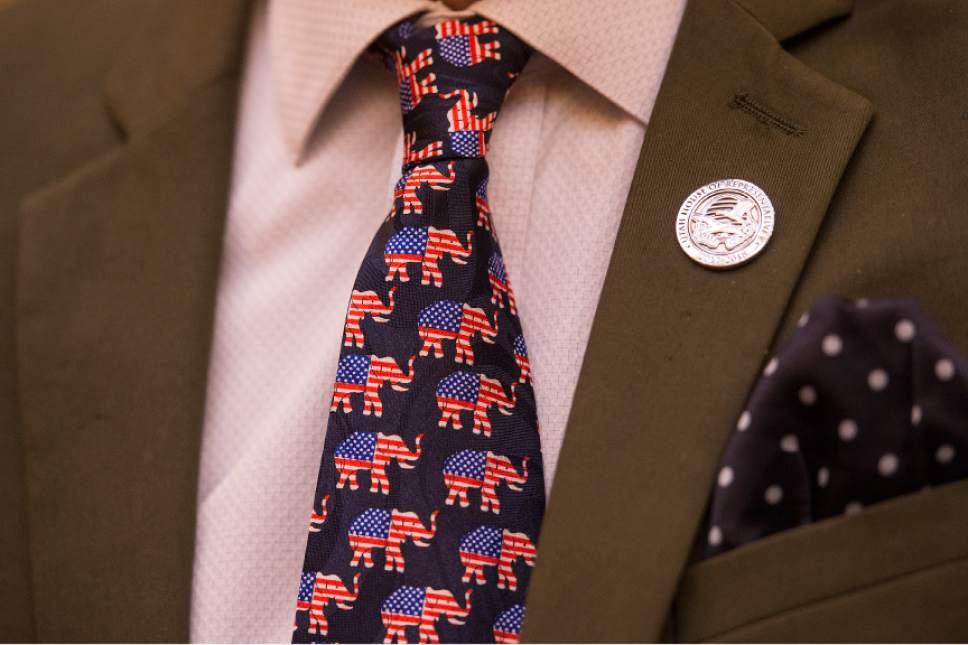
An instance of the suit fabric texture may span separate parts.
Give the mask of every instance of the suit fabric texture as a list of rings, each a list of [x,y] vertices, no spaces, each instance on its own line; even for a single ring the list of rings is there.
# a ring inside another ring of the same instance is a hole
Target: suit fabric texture
[[[795,528],[702,562],[703,522],[718,464],[753,383],[775,347],[812,303],[823,296],[914,299],[962,354],[968,345],[968,320],[958,282],[967,271],[963,186],[967,131],[968,8],[956,0],[919,3],[896,0],[691,0],[686,9],[640,155],[578,384],[533,572],[522,638],[526,641],[952,641],[968,639],[968,550],[964,509],[968,483],[952,483],[871,506],[865,512]],[[243,0],[62,3],[40,0],[6,5],[0,15],[0,258],[0,495],[6,510],[0,530],[0,634],[8,640],[179,641],[188,637],[199,442],[247,7]],[[697,187],[726,176],[750,180],[768,193],[778,213],[776,231],[766,251],[751,264],[727,273],[710,272],[689,261],[677,247],[673,220],[682,200]]]

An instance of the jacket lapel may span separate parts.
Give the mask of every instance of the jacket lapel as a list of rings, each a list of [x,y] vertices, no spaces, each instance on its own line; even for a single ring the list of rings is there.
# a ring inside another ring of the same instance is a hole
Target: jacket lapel
[[[788,3],[778,12],[773,2],[749,2],[745,7],[729,0],[694,0],[688,5],[643,146],[590,339],[542,532],[539,559],[530,590],[524,636],[529,641],[650,641],[659,639],[679,577],[700,525],[722,447],[733,430],[748,391],[769,348],[840,177],[871,115],[869,101],[813,72],[783,50],[768,27],[784,38],[850,9],[843,1]],[[723,177],[750,180],[767,192],[776,208],[776,230],[765,252],[749,265],[729,272],[708,271],[691,262],[680,250],[675,235],[675,218],[683,199],[700,186]]]
[[[21,213],[17,283],[18,352],[37,636],[40,641],[185,641],[188,637],[198,454],[214,302],[231,163],[238,64],[246,16],[242,1],[156,3],[105,83],[106,105],[128,137],[126,144],[29,197]]]

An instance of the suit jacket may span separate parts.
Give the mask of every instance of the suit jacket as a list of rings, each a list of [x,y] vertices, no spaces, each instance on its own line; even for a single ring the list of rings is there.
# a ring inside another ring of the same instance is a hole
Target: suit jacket
[[[720,455],[766,354],[814,299],[829,295],[916,298],[957,346],[968,349],[968,311],[958,297],[968,265],[964,180],[968,149],[968,7],[957,0],[690,0],[646,135],[589,344],[543,529],[523,637],[530,641],[729,640],[968,640],[968,484],[951,484],[878,505],[864,512],[781,533],[714,559],[699,561],[695,549]],[[0,457],[0,635],[9,640],[180,641],[188,636],[199,444],[246,14],[245,0],[145,0],[141,2],[19,0],[0,11]],[[777,210],[776,232],[766,251],[751,264],[729,272],[711,272],[689,261],[677,246],[674,222],[680,204],[697,186],[726,177],[746,178],[766,190]]]

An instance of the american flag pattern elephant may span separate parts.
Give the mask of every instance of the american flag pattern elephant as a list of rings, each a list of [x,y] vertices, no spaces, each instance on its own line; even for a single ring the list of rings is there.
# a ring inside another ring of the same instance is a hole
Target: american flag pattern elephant
[[[486,154],[488,138],[497,115],[494,111],[481,116],[476,114],[479,102],[478,93],[462,89],[458,89],[451,92],[439,94],[440,99],[447,100],[457,97],[457,101],[451,106],[447,114],[449,126],[449,138],[452,149],[462,157],[479,157]]]
[[[309,616],[309,632],[326,636],[328,632],[328,623],[325,613],[332,600],[339,610],[351,610],[359,595],[360,574],[356,574],[353,578],[353,592],[349,590],[338,575],[313,572],[303,572],[301,580],[297,600],[297,612],[306,611]]]
[[[493,21],[475,17],[442,20],[425,28],[406,20],[389,28],[372,46],[396,74],[403,119],[403,160],[389,206],[363,258],[349,298],[331,398],[321,393],[320,407],[330,404],[296,606],[293,642],[513,642],[518,635],[544,508],[544,477],[534,391],[522,329],[489,202],[489,171],[484,158],[503,100],[531,52],[525,44]],[[347,190],[360,189],[348,177]]]
[[[393,312],[396,287],[391,287],[388,292],[388,301],[385,305],[378,293],[372,290],[366,291],[353,290],[345,321],[344,330],[344,346],[355,346],[360,349],[364,346],[365,340],[361,323],[368,314],[375,323],[386,323]]]
[[[355,567],[362,563],[367,568],[373,567],[372,549],[385,549],[385,570],[403,573],[405,569],[405,561],[401,548],[402,544],[409,538],[418,547],[428,547],[431,539],[436,535],[438,510],[431,512],[429,529],[422,523],[416,513],[400,511],[396,509],[369,508],[353,520],[348,531],[349,543],[353,550],[353,557],[350,564]]]
[[[503,480],[511,491],[521,492],[523,484],[527,483],[529,457],[525,456],[522,461],[522,471],[519,475],[508,457],[488,451],[463,450],[452,455],[444,462],[443,474],[448,493],[444,503],[451,505],[458,501],[461,507],[469,507],[468,490],[478,487],[481,491],[481,511],[499,514],[501,508],[497,493],[498,487]]]
[[[443,155],[443,141],[432,141],[420,148],[416,148],[416,132],[408,132],[404,138],[404,166]]]
[[[466,67],[480,63],[487,59],[500,60],[500,41],[482,42],[479,36],[498,33],[498,27],[494,22],[486,20],[473,24],[468,24],[460,20],[448,20],[436,25],[436,37],[438,41],[442,57],[453,65],[460,67]]]
[[[510,416],[517,403],[516,384],[512,384],[510,397],[505,392],[504,387],[499,381],[477,373],[459,371],[451,374],[441,380],[436,389],[437,404],[442,414],[437,424],[444,429],[450,425],[457,430],[462,429],[461,413],[465,411],[473,411],[473,432],[488,438],[492,435],[492,427],[487,413],[493,405],[503,415]]]
[[[387,465],[396,460],[401,469],[414,469],[414,463],[420,458],[422,434],[416,437],[415,448],[411,451],[399,435],[386,435],[382,433],[364,432],[355,432],[337,446],[334,453],[334,461],[339,477],[336,487],[341,490],[347,483],[351,490],[358,490],[357,470],[370,471],[370,493],[379,491],[389,495],[390,485],[386,470]]]
[[[520,635],[522,628],[524,617],[525,609],[524,605],[518,604],[510,607],[502,612],[498,617],[493,626],[493,636],[496,644],[515,644],[520,642]]]
[[[401,212],[405,214],[414,213],[423,214],[423,205],[417,193],[418,189],[422,186],[426,186],[435,191],[447,191],[455,178],[454,162],[448,162],[445,173],[432,164],[417,166],[403,175],[396,185],[393,196],[395,200],[399,199],[402,203]]]
[[[488,180],[485,178],[479,186],[475,194],[475,203],[477,214],[477,225],[491,232],[491,212],[487,192],[487,186]]]
[[[418,80],[418,73],[432,65],[433,61],[432,48],[424,49],[410,62],[406,64],[407,52],[404,46],[400,50],[391,54],[399,85],[399,94],[402,111],[405,113],[411,111],[419,105],[424,96],[438,92],[437,87],[434,83],[436,79],[436,73],[430,72]]]
[[[406,265],[413,263],[421,263],[421,285],[443,286],[443,275],[438,264],[443,256],[449,254],[453,263],[466,264],[472,252],[472,235],[468,231],[466,249],[453,231],[428,227],[410,227],[401,229],[391,237],[385,246],[384,259],[388,269],[385,281],[392,281],[397,278],[402,282],[410,281]]]
[[[519,369],[518,383],[531,382],[531,367],[526,344],[523,335],[518,335],[515,339],[513,343],[515,361]]]
[[[534,567],[536,559],[536,546],[526,534],[486,525],[472,530],[462,538],[459,547],[460,562],[465,568],[462,581],[468,584],[474,577],[479,586],[486,583],[485,567],[496,566],[498,570],[497,585],[499,589],[509,588],[512,592],[517,590],[518,585],[513,566],[518,559],[522,559],[528,566]]]
[[[517,315],[517,311],[516,304],[504,263],[502,255],[496,252],[491,255],[488,264],[488,277],[492,292],[491,300],[492,304],[497,304],[500,308],[504,308],[506,299],[512,315]]]
[[[472,590],[468,588],[465,592],[464,606],[462,607],[450,591],[428,587],[424,588],[403,585],[391,593],[382,604],[381,615],[386,631],[383,643],[407,643],[407,629],[416,625],[419,643],[439,643],[440,639],[437,632],[436,625],[441,618],[445,618],[454,625],[462,625],[470,613]]]
[[[310,532],[316,533],[320,531],[322,525],[326,522],[328,515],[328,502],[331,495],[325,495],[319,503],[319,510],[313,509],[310,516]]]
[[[423,343],[419,356],[428,356],[432,350],[435,358],[443,358],[442,340],[455,340],[455,362],[474,365],[474,353],[470,342],[478,334],[483,342],[493,344],[498,333],[497,313],[495,310],[492,324],[483,308],[472,307],[468,304],[450,300],[440,300],[421,310],[418,319],[418,332]]]
[[[350,354],[342,357],[339,363],[331,406],[331,411],[336,411],[341,405],[343,412],[353,412],[351,396],[358,393],[363,393],[363,414],[381,416],[383,408],[379,390],[388,382],[395,391],[405,392],[413,377],[413,367],[415,355],[411,356],[408,369],[409,374],[404,373],[393,357],[380,357],[373,355]]]

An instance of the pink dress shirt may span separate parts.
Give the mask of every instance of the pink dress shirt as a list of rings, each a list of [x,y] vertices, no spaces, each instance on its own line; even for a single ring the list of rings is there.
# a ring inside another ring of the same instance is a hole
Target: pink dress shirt
[[[241,94],[233,174],[210,368],[200,474],[191,627],[194,642],[288,642],[347,300],[363,254],[390,205],[392,187],[399,175],[403,143],[397,91],[392,73],[360,53],[385,27],[421,8],[446,16],[440,3],[409,0],[264,0],[254,6]],[[538,50],[506,101],[489,146],[490,202],[527,337],[535,382],[542,447],[549,492],[594,314],[644,133],[686,0],[480,0],[471,8],[513,31]]]

